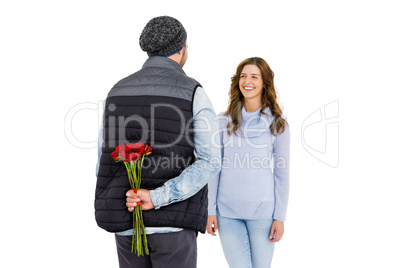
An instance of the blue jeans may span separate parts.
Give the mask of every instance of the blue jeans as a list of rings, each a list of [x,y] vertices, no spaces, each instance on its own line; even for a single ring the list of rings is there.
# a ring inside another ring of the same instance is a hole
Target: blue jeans
[[[220,239],[224,254],[230,268],[270,268],[274,250],[274,243],[269,241],[269,236],[273,220],[272,219],[262,220],[253,220],[235,219],[223,217],[217,213],[218,229]]]

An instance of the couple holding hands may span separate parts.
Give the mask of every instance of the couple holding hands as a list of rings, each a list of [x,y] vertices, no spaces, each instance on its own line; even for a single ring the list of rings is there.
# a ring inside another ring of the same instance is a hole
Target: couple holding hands
[[[99,227],[115,234],[119,263],[119,267],[160,267],[191,268],[197,265],[197,234],[207,232],[214,236],[218,233],[226,260],[231,268],[270,267],[275,243],[281,240],[284,230],[289,188],[289,127],[277,102],[277,96],[274,84],[274,74],[265,60],[257,57],[246,59],[239,64],[231,80],[228,109],[217,117],[208,97],[200,83],[186,75],[182,69],[188,57],[187,34],[183,26],[177,19],[165,15],[150,20],[141,33],[140,46],[149,56],[141,70],[119,81],[110,91],[105,102],[105,111],[99,141],[99,153],[95,202],[95,216]],[[130,188],[124,166],[114,162],[110,155],[115,145],[139,140],[149,144],[154,150],[143,167],[141,189],[134,193]],[[150,255],[139,256],[131,251],[132,234],[132,212],[140,201]]]

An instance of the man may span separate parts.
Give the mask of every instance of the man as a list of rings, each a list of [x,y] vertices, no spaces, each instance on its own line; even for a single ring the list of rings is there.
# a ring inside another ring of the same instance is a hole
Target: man
[[[172,17],[164,16],[151,19],[143,30],[140,39],[140,46],[149,56],[142,69],[118,82],[110,91],[106,100],[101,140],[103,141],[98,165],[95,201],[96,219],[99,227],[115,234],[120,267],[183,267],[187,268],[196,267],[197,249],[196,242],[197,232],[205,232],[207,217],[207,182],[220,171],[220,149],[210,145],[219,128],[214,120],[215,113],[207,96],[199,83],[185,74],[182,68],[187,60],[187,34],[181,23]],[[126,172],[123,164],[114,162],[110,155],[118,144],[140,142],[150,145],[153,149],[152,154],[146,157],[143,164],[141,189],[135,194],[130,188]],[[137,203],[141,201],[150,255],[140,256],[131,251],[132,235],[132,212]]]

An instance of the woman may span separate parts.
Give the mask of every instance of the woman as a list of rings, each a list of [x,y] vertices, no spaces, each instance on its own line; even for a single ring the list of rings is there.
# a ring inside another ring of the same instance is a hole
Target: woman
[[[290,139],[288,125],[282,115],[282,111],[277,102],[277,97],[273,80],[274,74],[264,59],[255,57],[247,59],[240,63],[235,74],[232,79],[229,95],[229,106],[227,110],[220,118],[222,154],[222,170],[209,184],[209,212],[207,228],[208,233],[214,236],[219,227],[219,235],[226,260],[231,268],[237,267],[241,268],[250,267],[257,268],[270,267],[274,249],[274,243],[280,241],[284,232],[284,224],[288,199],[289,183],[289,143]]]

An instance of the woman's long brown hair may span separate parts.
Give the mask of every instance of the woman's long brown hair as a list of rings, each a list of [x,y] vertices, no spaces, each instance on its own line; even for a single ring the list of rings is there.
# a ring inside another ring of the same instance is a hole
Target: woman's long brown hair
[[[263,82],[263,88],[261,97],[262,103],[261,114],[267,115],[263,110],[268,107],[271,111],[272,115],[274,119],[270,127],[271,133],[275,136],[282,133],[285,129],[287,122],[281,117],[282,111],[277,102],[277,96],[274,84],[274,74],[267,62],[263,59],[258,57],[252,57],[243,61],[238,65],[236,73],[231,79],[231,84],[229,94],[229,106],[225,113],[226,116],[230,115],[233,120],[227,124],[227,131],[229,135],[233,134],[240,128],[241,122],[241,110],[244,105],[244,98],[240,90],[239,85],[240,75],[245,65],[255,65],[260,69]]]

